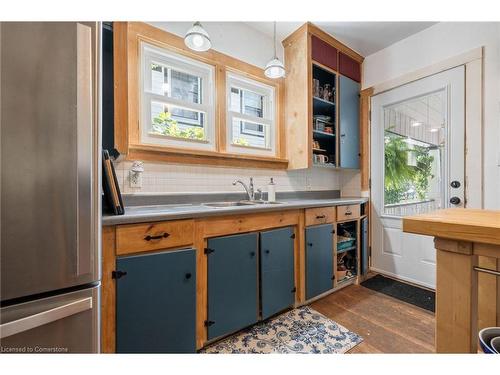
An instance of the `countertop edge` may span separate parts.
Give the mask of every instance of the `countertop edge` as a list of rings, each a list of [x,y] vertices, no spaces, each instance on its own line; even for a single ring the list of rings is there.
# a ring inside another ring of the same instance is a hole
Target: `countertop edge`
[[[122,215],[102,215],[102,226],[109,226],[125,224],[129,224],[186,219],[242,214],[247,214],[308,208],[316,207],[335,206],[350,204],[359,204],[367,202],[369,198],[359,197],[353,198],[319,199],[298,200],[291,202],[286,202],[282,204],[269,206],[265,205],[259,206],[220,208],[200,211],[172,212],[168,212]]]

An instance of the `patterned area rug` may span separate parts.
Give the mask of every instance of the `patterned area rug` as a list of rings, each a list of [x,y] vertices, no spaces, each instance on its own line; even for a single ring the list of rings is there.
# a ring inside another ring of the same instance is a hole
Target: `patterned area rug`
[[[204,349],[200,353],[211,353],[234,354],[238,353],[249,354],[284,353],[301,354],[313,353],[317,354],[324,353],[344,353],[363,341],[362,337],[331,320],[307,306],[304,306],[284,313],[269,320],[259,323],[236,334],[213,344]]]

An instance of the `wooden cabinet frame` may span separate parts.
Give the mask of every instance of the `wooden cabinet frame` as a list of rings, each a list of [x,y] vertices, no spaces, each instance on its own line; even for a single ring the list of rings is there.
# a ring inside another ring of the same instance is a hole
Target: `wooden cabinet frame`
[[[153,161],[198,164],[206,164],[283,169],[287,167],[285,136],[283,127],[284,119],[284,79],[272,80],[265,77],[263,69],[221,53],[211,50],[204,52],[194,52],[185,46],[183,38],[144,23],[136,22],[114,22],[114,109],[115,115],[114,126],[115,148],[129,160],[139,159]],[[215,68],[215,146],[215,151],[196,150],[185,147],[169,147],[157,145],[142,144],[140,134],[140,81],[139,68],[140,41],[174,52],[210,65]],[[273,157],[232,153],[226,153],[226,72],[232,72],[273,87],[275,91],[275,145],[276,155]]]
[[[284,40],[282,44],[285,50],[285,60],[287,71],[287,83],[285,89],[285,128],[287,133],[289,169],[298,169],[309,168],[313,166],[312,159],[313,149],[312,151],[313,109],[312,99],[313,93],[312,81],[313,75],[313,64],[336,75],[337,89],[339,77],[344,75],[312,59],[312,36],[316,37],[335,48],[338,52],[346,55],[362,65],[364,58],[356,52],[323,31],[313,24],[308,22],[303,25]],[[338,159],[339,151],[338,138],[339,116],[340,112],[338,106],[339,97],[337,93],[336,98],[336,154]]]
[[[155,252],[162,251],[177,250],[181,248],[194,248],[196,253],[196,347],[200,350],[207,342],[207,331],[205,325],[208,314],[207,306],[208,300],[208,259],[204,251],[209,238],[287,227],[293,227],[295,236],[294,241],[294,277],[296,289],[295,294],[295,306],[299,306],[322,297],[348,285],[360,282],[360,232],[359,221],[364,215],[359,218],[347,220],[357,222],[357,265],[358,273],[357,277],[338,285],[332,282],[332,289],[306,302],[305,231],[306,211],[311,209],[290,209],[280,211],[237,215],[239,214],[165,222],[171,225],[188,221],[194,224],[192,228],[193,235],[185,246],[150,250]],[[112,271],[116,270],[117,246],[117,228],[121,227],[128,228],[131,224],[126,224],[115,226],[104,226],[102,232],[102,253],[101,344],[101,351],[105,353],[115,353],[116,321],[116,281],[112,277]],[[334,262],[332,266],[336,271],[336,234],[333,238]],[[130,251],[125,255],[145,254],[145,249],[139,246],[136,252]],[[331,216],[330,222],[334,225],[335,229],[338,222]],[[322,209],[335,210],[335,207],[323,207]],[[148,224],[153,227],[156,223],[161,226],[162,222]]]

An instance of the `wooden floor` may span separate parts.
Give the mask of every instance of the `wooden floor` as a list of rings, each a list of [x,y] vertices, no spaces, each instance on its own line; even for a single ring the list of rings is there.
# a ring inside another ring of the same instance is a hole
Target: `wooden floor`
[[[350,353],[434,353],[434,314],[420,308],[358,285],[351,285],[336,292],[311,304],[312,308],[363,337],[364,341],[348,352]]]

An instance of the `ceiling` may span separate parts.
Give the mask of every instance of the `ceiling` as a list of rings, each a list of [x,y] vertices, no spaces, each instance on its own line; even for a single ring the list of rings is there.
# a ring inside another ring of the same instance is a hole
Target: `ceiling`
[[[312,22],[327,32],[359,53],[363,56],[367,56],[387,47],[435,24],[437,22]],[[278,22],[276,27],[277,29],[277,39],[282,40],[305,22]],[[273,22],[246,22],[246,24],[259,31],[270,36],[273,36]]]

